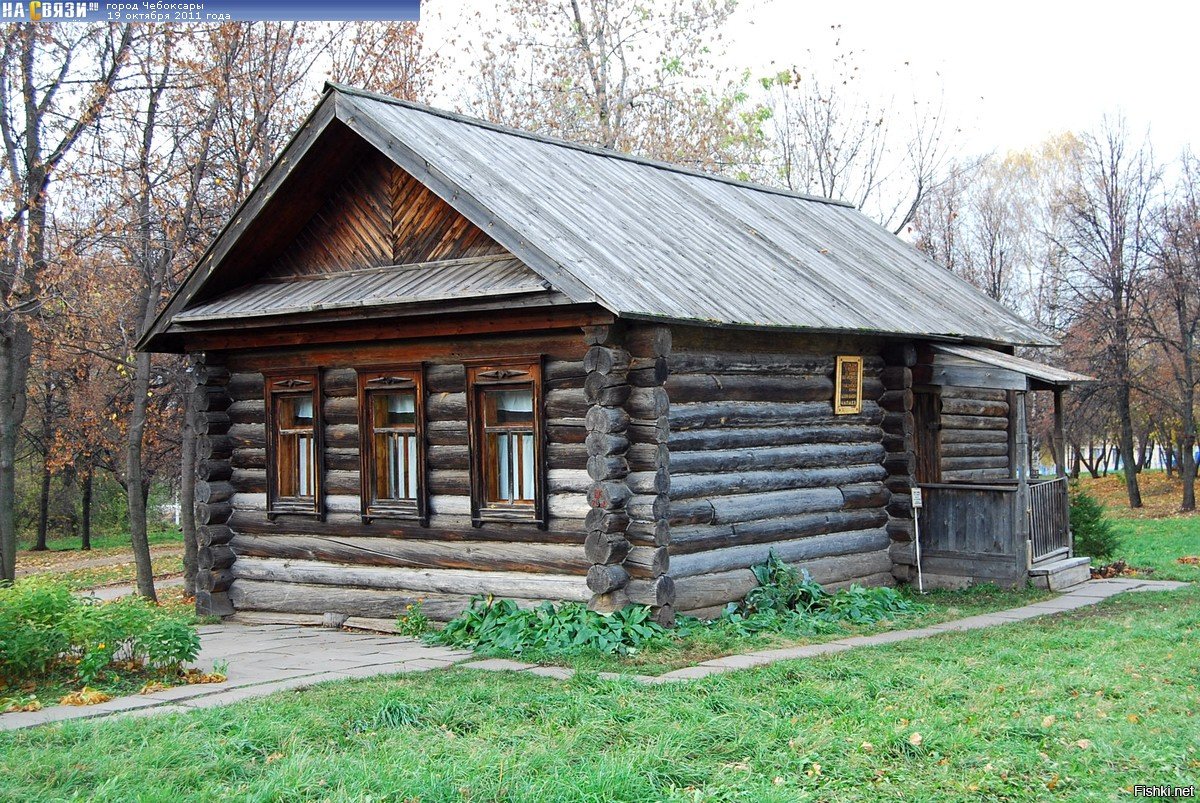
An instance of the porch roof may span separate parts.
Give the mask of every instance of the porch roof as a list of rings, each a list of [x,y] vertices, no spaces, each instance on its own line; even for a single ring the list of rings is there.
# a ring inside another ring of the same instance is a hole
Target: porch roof
[[[1054,367],[984,347],[939,343],[931,345],[934,353],[931,384],[1011,390],[1058,390],[1076,384],[1094,381],[1092,377]]]

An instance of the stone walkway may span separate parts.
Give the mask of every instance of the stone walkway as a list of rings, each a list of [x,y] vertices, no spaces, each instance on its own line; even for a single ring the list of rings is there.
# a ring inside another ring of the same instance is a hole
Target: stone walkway
[[[146,695],[134,695],[87,707],[55,706],[38,711],[0,715],[0,730],[14,730],[47,723],[115,715],[136,715],[177,712],[214,707],[326,681],[445,668],[457,664],[464,668],[489,671],[515,671],[564,680],[574,676],[574,671],[565,667],[543,666],[505,659],[472,660],[469,652],[427,645],[411,638],[287,625],[224,624],[200,627],[202,650],[195,664],[209,672],[216,661],[228,663],[228,678],[226,683],[177,687]],[[1019,608],[956,620],[923,628],[852,637],[819,644],[754,652],[715,659],[657,676],[600,673],[600,678],[623,678],[650,684],[680,682],[784,660],[808,658],[866,646],[880,645],[957,631],[985,628],[1086,607],[1121,592],[1173,590],[1188,585],[1182,582],[1118,579],[1090,581],[1060,596]]]

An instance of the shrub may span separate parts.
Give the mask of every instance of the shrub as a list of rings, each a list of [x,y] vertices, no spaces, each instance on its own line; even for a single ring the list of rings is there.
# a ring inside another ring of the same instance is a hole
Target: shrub
[[[1076,554],[1089,556],[1101,562],[1107,561],[1114,557],[1120,546],[1120,538],[1112,524],[1106,517],[1102,506],[1096,499],[1080,486],[1076,485],[1070,491],[1070,521],[1073,534],[1074,550]]]
[[[423,602],[419,599],[416,603],[412,603],[405,606],[405,612],[398,617],[396,625],[398,634],[413,637],[419,637],[425,634],[429,629],[429,620],[423,611]]]
[[[630,654],[652,642],[669,638],[672,632],[650,619],[649,607],[631,606],[607,615],[591,611],[579,603],[565,603],[558,607],[547,601],[532,609],[521,609],[512,600],[473,597],[467,610],[446,624],[445,629],[428,634],[426,638],[435,643],[490,652],[497,651],[515,655],[532,652],[548,655],[573,654],[593,650],[608,654]]]
[[[201,645],[194,625],[185,618],[169,613],[134,595],[105,603],[73,595],[65,584],[50,579],[32,578],[0,589],[0,681],[10,685],[39,678],[58,668],[71,667],[74,677],[84,684],[92,684],[117,661],[167,672],[178,672],[185,663],[195,659]]]

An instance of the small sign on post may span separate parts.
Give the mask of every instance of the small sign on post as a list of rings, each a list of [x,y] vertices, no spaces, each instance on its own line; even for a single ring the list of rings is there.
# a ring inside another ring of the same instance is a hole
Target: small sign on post
[[[837,356],[836,361],[834,411],[837,415],[857,414],[862,412],[862,384],[863,358],[859,356]]]
[[[911,494],[912,506],[917,509],[923,508],[922,489],[918,487],[911,488]]]

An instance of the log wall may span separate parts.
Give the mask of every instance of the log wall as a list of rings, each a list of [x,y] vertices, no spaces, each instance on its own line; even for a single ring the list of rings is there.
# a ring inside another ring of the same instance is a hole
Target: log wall
[[[1007,391],[972,388],[946,387],[941,389],[940,440],[940,474],[942,482],[984,482],[1009,479],[1012,475],[1009,458],[1010,434],[1010,407]]]
[[[230,353],[223,385],[206,384],[213,406],[225,405],[223,445],[208,452],[214,473],[208,515],[222,530],[222,566],[212,589],[227,592],[228,604],[236,610],[394,618],[418,598],[431,618],[448,619],[464,608],[472,594],[492,594],[531,604],[544,599],[588,601],[588,562],[583,547],[589,488],[584,361],[586,346],[579,328],[539,335],[436,339],[340,347]],[[473,357],[545,354],[544,391],[549,526],[543,530],[533,523],[487,522],[478,529],[471,524],[466,382],[462,360]],[[358,409],[355,365],[372,366],[425,361],[427,468],[430,519],[428,528],[410,520],[361,517]],[[323,387],[325,516],[321,519],[283,514],[267,517],[265,408],[262,371],[301,366],[321,366]]]
[[[820,583],[893,583],[889,529],[892,494],[888,485],[893,455],[884,447],[885,423],[893,407],[904,404],[904,394],[884,389],[884,363],[878,342],[817,336],[759,335],[673,326],[663,382],[669,475],[663,488],[651,495],[631,481],[630,518],[662,516],[668,525],[669,573],[674,585],[674,606],[677,611],[707,613],[741,597],[756,584],[749,567],[765,560],[771,551],[786,561],[807,568]],[[838,353],[864,356],[863,410],[857,415],[833,415],[835,357]]]

